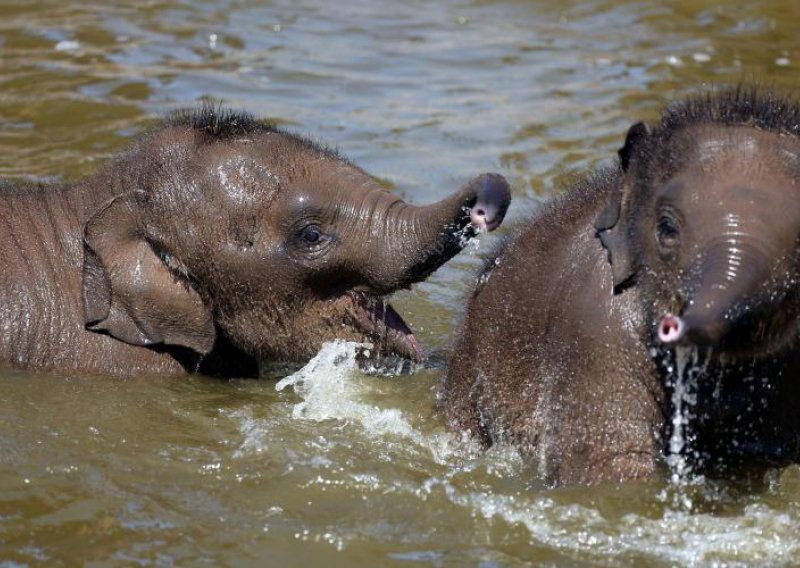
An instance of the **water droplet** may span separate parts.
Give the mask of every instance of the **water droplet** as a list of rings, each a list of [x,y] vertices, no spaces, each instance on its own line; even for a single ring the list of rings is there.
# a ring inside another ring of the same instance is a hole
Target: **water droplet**
[[[62,40],[56,44],[54,50],[62,52],[74,51],[79,50],[81,46],[78,41],[70,40]]]

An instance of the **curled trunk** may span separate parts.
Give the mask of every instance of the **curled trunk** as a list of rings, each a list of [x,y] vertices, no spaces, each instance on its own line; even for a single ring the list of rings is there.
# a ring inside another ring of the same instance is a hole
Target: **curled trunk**
[[[459,191],[437,203],[426,206],[413,206],[391,195],[383,194],[372,209],[381,213],[372,216],[371,235],[377,245],[372,257],[368,260],[370,283],[375,291],[381,293],[405,287],[426,277],[461,250],[471,238],[480,232],[493,230],[500,224],[510,202],[510,191],[506,180],[498,174],[482,174],[464,185]]]

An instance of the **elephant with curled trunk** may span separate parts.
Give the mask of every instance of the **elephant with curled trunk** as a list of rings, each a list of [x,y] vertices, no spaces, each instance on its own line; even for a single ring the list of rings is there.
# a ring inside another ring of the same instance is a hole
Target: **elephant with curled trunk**
[[[388,193],[377,180],[333,152],[247,116],[209,108],[176,113],[97,175],[68,186],[6,185],[0,192],[4,223],[0,227],[0,360],[13,366],[120,375],[201,372],[224,376],[256,375],[259,361],[306,361],[326,342],[337,338],[374,343],[375,351],[421,361],[423,350],[404,321],[382,297],[423,279],[460,250],[469,237],[500,224],[511,197],[505,180],[497,174],[483,174],[437,204],[417,208]]]
[[[523,229],[488,267],[472,300],[438,401],[452,428],[470,431],[486,444],[505,441],[518,445],[551,485],[582,484],[653,478],[671,455],[698,472],[717,474],[788,463],[800,459],[800,119],[800,105],[793,100],[743,87],[694,96],[667,109],[654,127],[639,123],[630,129],[616,165],[598,171],[555,200]]]

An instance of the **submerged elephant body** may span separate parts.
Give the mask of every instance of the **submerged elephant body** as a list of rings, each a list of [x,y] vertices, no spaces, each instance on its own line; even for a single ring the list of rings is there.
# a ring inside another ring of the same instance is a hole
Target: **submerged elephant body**
[[[143,373],[176,374],[197,371],[226,376],[256,375],[258,362],[276,360],[301,362],[313,356],[323,342],[338,338],[374,343],[377,352],[420,360],[423,350],[403,320],[382,297],[423,279],[460,250],[467,238],[501,223],[511,195],[503,177],[495,174],[480,175],[450,197],[427,207],[412,207],[384,190],[378,181],[333,152],[243,115],[208,109],[176,114],[100,173],[70,186],[6,185],[0,193],[5,222],[0,228],[3,251],[0,278],[0,360],[16,366],[123,375]]]
[[[610,482],[655,477],[668,452],[680,453],[695,469],[709,471],[744,465],[777,465],[800,459],[800,347],[798,343],[800,283],[800,107],[792,101],[743,89],[692,98],[667,110],[656,128],[637,123],[629,132],[617,166],[601,170],[550,204],[490,263],[472,299],[438,401],[452,428],[469,430],[486,444],[503,441],[518,445],[552,485]],[[689,408],[689,422],[676,444],[674,412],[681,405]]]

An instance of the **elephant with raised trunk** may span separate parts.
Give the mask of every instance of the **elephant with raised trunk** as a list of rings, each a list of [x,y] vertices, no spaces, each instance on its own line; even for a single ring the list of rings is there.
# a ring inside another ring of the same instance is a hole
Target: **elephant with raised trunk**
[[[453,428],[469,431],[485,443],[508,442],[518,445],[551,485],[584,484],[653,478],[675,456],[697,472],[721,474],[797,461],[800,456],[800,235],[800,104],[791,99],[745,87],[698,95],[669,107],[656,125],[635,124],[629,131],[616,165],[599,170],[545,207],[490,263],[472,300],[441,391],[439,405]]]
[[[374,343],[375,351],[420,361],[424,351],[404,321],[383,297],[424,279],[463,247],[466,241],[480,231],[494,229],[502,220],[510,200],[509,186],[499,174],[484,174],[465,184],[461,190],[433,205],[415,208],[387,192],[377,180],[332,151],[245,115],[208,107],[175,113],[100,173],[68,186],[6,185],[0,193],[4,222],[0,228],[0,360],[15,366],[118,375],[205,373],[224,376],[257,375],[259,361],[304,362],[325,342],[337,338]]]

